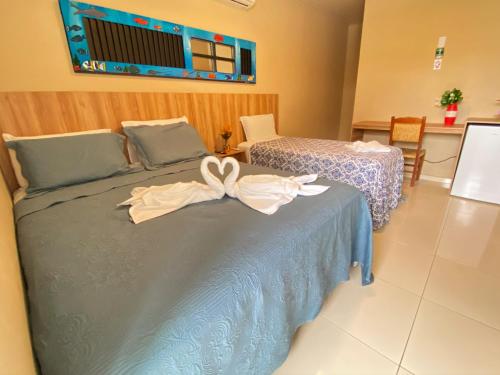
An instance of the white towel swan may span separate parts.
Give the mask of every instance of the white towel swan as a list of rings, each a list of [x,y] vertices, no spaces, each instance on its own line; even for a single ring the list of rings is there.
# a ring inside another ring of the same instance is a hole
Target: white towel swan
[[[240,170],[238,161],[230,157],[224,159],[222,163],[215,156],[208,156],[201,162],[201,173],[207,185],[194,181],[188,183],[180,182],[162,186],[138,187],[133,189],[131,198],[119,204],[119,206],[130,205],[129,213],[132,221],[136,224],[170,213],[191,204],[220,199],[227,193],[230,197],[239,199],[243,203],[260,212],[270,215],[276,212],[280,206],[289,203],[299,195],[308,196],[320,194],[327,190],[330,186],[312,185],[304,185],[318,179],[316,174],[294,177],[282,177],[274,175],[247,175],[237,181]],[[223,176],[226,164],[232,165],[233,169],[223,183],[209,171],[208,166],[211,162],[216,164],[219,172]]]
[[[147,220],[152,219],[177,210],[190,204],[199,203],[205,201],[221,199],[225,194],[224,186],[222,182],[208,170],[208,165],[212,163],[216,164],[221,175],[223,174],[223,169],[219,159],[213,156],[209,156],[204,158],[201,164],[201,173],[207,185],[194,181],[188,183],[180,182],[162,186],[140,187],[134,188],[131,193],[131,198],[119,204],[119,206],[130,205],[129,214],[135,224],[138,224]]]
[[[239,199],[243,203],[252,208],[258,211],[269,215],[273,214],[283,205],[289,203],[299,195],[309,196],[321,194],[329,188],[329,186],[315,185],[303,185],[307,183],[314,182],[317,178],[316,174],[307,175],[298,177],[284,177],[273,175],[248,175],[243,177],[237,181],[240,170],[238,160],[227,156],[222,163],[222,170],[224,170],[226,165],[230,164],[233,168],[231,172],[224,181],[225,193],[231,197]]]

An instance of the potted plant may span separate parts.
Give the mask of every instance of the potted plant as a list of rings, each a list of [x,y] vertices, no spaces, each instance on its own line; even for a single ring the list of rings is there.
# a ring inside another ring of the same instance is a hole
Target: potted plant
[[[232,135],[232,131],[228,129],[224,129],[221,134],[222,139],[223,137],[224,142],[222,154],[223,152],[224,154],[228,152],[230,148],[228,141]]]
[[[445,126],[452,126],[455,122],[457,115],[458,105],[463,99],[461,90],[455,88],[451,90],[446,90],[443,94],[440,103],[442,107],[446,107],[445,122]]]

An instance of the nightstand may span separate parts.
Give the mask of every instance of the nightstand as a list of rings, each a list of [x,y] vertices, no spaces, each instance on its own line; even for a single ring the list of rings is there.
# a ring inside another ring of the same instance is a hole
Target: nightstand
[[[245,162],[246,160],[245,153],[243,150],[231,148],[227,153],[215,152],[215,154],[217,157],[222,159],[226,157],[233,157],[239,161],[241,162]]]

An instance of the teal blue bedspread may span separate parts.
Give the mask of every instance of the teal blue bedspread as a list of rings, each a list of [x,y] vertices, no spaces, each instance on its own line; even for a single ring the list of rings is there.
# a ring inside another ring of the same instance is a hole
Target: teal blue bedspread
[[[130,222],[127,208],[117,208],[116,204],[128,198],[133,187],[165,184],[180,181],[202,180],[199,171],[199,160],[149,172],[143,171],[66,188],[21,201],[15,208],[19,249],[26,283],[34,348],[43,375],[109,374],[270,374],[286,359],[293,334],[299,326],[317,315],[325,298],[337,284],[348,279],[351,263],[360,262],[364,284],[371,283],[372,242],[371,217],[363,195],[356,189],[344,184],[322,180],[321,184],[332,185],[328,192],[312,197],[300,197],[270,216],[259,213],[230,198],[193,205],[171,214],[137,225]],[[266,168],[243,165],[242,174],[270,173]]]

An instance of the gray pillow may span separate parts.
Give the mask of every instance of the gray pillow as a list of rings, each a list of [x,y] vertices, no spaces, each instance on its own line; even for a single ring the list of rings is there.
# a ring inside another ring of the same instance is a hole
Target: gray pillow
[[[170,164],[187,160],[195,159],[208,154],[208,152],[202,140],[195,129],[187,123],[183,122],[177,124],[148,126],[150,125],[127,127],[123,129],[129,140],[136,148],[139,159],[147,169],[155,169]]]
[[[128,162],[123,152],[124,136],[114,133],[100,133],[94,134],[48,138],[17,140],[6,142],[7,147],[15,150],[24,176],[28,182],[27,192],[32,193],[85,182],[107,177],[128,170]]]

